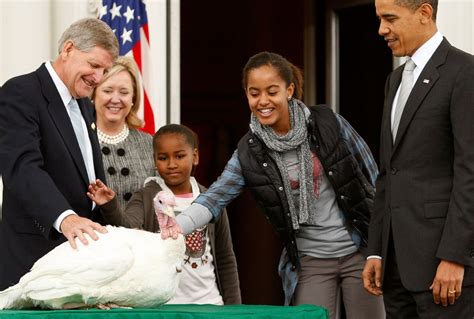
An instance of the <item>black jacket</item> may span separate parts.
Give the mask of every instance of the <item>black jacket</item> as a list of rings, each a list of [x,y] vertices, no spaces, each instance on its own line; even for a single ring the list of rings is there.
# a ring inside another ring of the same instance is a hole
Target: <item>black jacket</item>
[[[92,202],[86,194],[89,183],[86,167],[67,111],[50,75],[43,64],[39,69],[32,73],[14,78],[5,83],[0,89],[0,173],[3,177],[3,218],[0,224],[0,255],[2,259],[0,263],[0,290],[18,282],[21,276],[28,272],[34,263],[41,257],[66,240],[52,225],[62,212],[71,209],[80,216],[100,222],[100,215],[97,208],[91,212]],[[77,100],[87,127],[91,144],[96,178],[105,179],[99,144],[95,130],[94,108],[87,97]]]
[[[473,91],[474,75],[474,56],[451,46],[445,38],[426,64],[412,89],[403,111],[394,144],[392,140],[390,116],[394,98],[402,77],[403,67],[394,70],[387,79],[385,90],[385,100],[380,139],[380,172],[377,182],[377,194],[370,229],[369,253],[382,256],[382,260],[389,260],[389,242],[393,239],[401,281],[408,291],[427,291],[435,276],[440,260],[448,260],[466,266],[462,286],[474,285],[474,133]],[[416,259],[416,267],[412,264]]]
[[[358,233],[362,239],[361,246],[366,246],[367,242],[368,223],[372,209],[374,194],[374,188],[362,172],[356,160],[341,136],[339,123],[332,110],[325,106],[321,105],[309,108],[311,112],[308,128],[311,149],[318,157],[324,169],[326,176],[334,189],[339,207],[344,211],[349,231]],[[250,130],[238,143],[238,153],[243,175],[248,186],[257,202],[263,209],[265,216],[274,227],[287,250],[288,255],[294,267],[299,266],[299,259],[295,236],[295,232],[292,227],[291,217],[282,179],[280,172],[266,145],[255,135]]]

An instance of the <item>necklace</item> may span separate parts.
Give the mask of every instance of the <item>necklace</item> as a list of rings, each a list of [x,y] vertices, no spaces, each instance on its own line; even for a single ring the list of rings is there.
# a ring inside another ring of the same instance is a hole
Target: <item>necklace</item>
[[[121,132],[116,135],[111,136],[103,132],[98,128],[97,127],[98,138],[101,143],[110,144],[114,145],[119,143],[123,141],[127,138],[129,134],[129,130],[128,125],[124,125],[124,127]]]

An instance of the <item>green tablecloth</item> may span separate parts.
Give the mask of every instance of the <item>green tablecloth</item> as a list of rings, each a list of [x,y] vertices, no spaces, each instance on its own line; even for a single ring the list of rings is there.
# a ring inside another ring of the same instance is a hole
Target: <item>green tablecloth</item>
[[[304,305],[287,307],[281,306],[253,305],[233,305],[225,306],[203,305],[164,305],[156,309],[123,309],[101,310],[96,309],[80,310],[0,310],[0,318],[37,319],[84,319],[88,318],[93,319],[133,319],[131,318],[159,319],[164,318],[169,319],[173,318],[180,319],[199,319],[216,318],[223,319],[227,318],[240,319],[276,319],[280,318],[303,319],[325,319],[329,318],[326,309],[312,305]]]

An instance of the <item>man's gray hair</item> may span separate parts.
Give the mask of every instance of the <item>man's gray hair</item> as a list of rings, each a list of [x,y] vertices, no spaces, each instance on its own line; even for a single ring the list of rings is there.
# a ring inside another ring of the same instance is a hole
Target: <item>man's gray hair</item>
[[[113,57],[115,61],[119,54],[119,46],[117,38],[109,26],[104,22],[96,18],[85,18],[72,23],[64,32],[58,42],[58,51],[60,54],[64,46],[67,41],[72,41],[77,49],[84,52],[88,52],[92,49],[97,46],[102,48],[109,52]]]

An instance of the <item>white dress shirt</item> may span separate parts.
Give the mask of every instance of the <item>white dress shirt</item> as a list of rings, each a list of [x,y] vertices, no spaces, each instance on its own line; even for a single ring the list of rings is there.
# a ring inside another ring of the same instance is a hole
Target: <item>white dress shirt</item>
[[[411,57],[416,66],[413,72],[413,85],[415,84],[425,66],[441,43],[443,39],[442,34],[438,31],[414,53]],[[391,126],[393,126],[394,115],[400,91],[400,86],[399,86],[393,102],[391,114]]]
[[[67,107],[70,101],[73,97],[64,83],[59,77],[49,61],[45,62],[45,66],[49,73],[60,95],[61,99],[68,114],[70,117],[70,111],[68,107]],[[94,162],[92,152],[92,146],[90,141],[88,132],[85,120],[82,118],[82,127],[85,138],[85,146],[87,162],[85,164],[88,175],[93,179],[89,182],[95,181],[95,175]],[[60,226],[65,217],[76,213],[70,209],[63,212],[56,220],[53,224],[53,227],[61,233]],[[92,210],[95,206],[94,202],[92,204]]]

